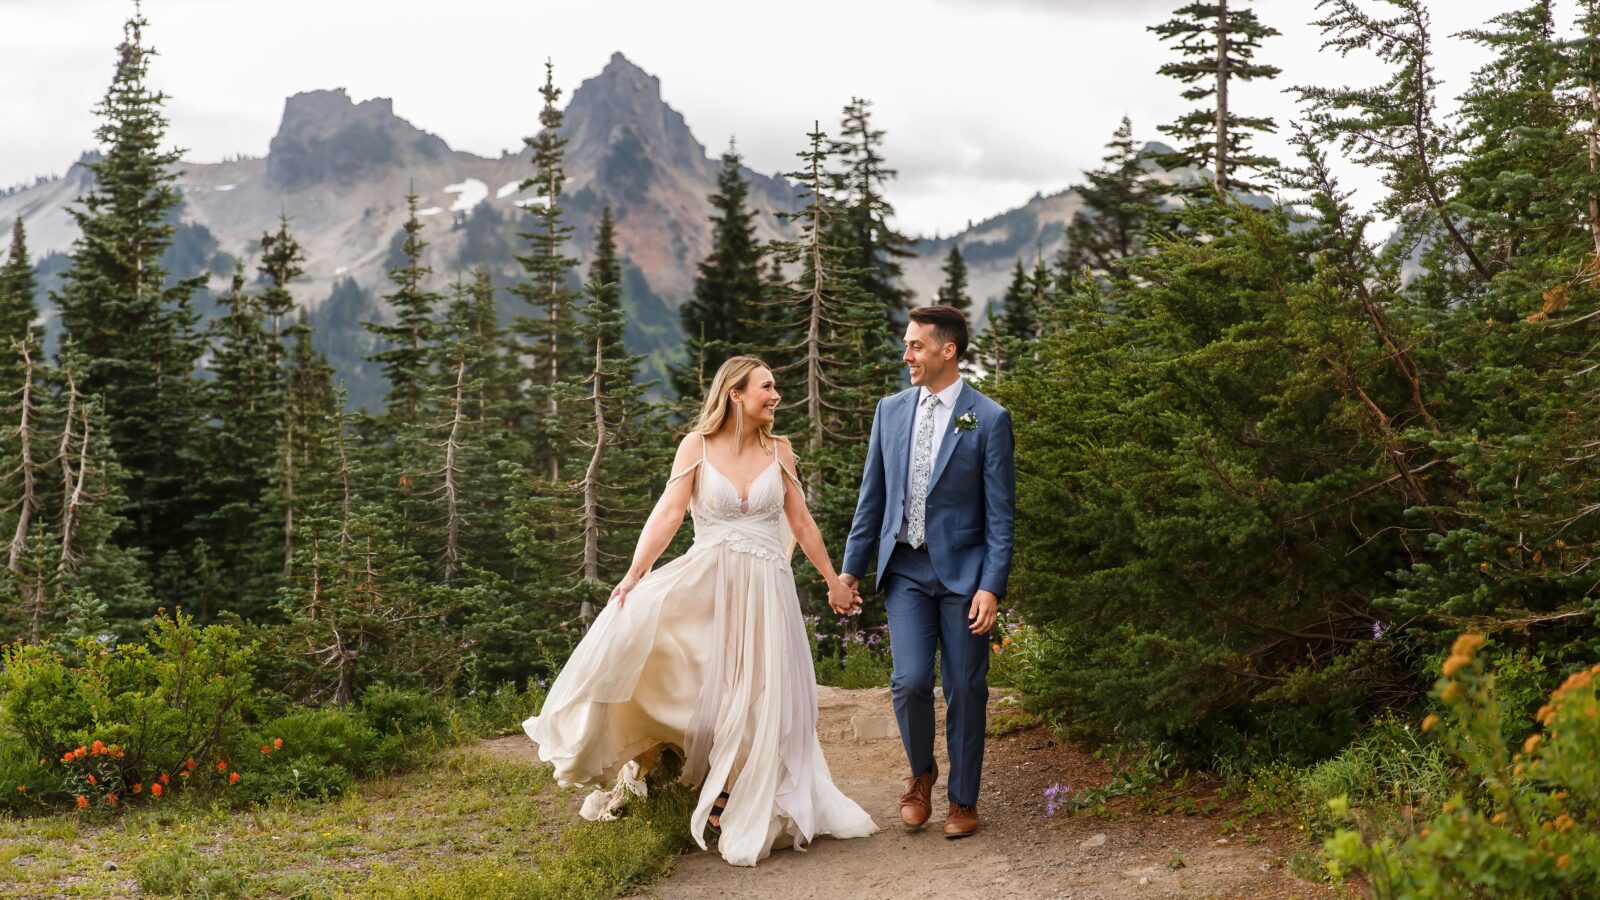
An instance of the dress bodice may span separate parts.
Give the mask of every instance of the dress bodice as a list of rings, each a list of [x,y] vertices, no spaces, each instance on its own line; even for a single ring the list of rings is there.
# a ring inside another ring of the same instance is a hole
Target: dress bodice
[[[749,485],[748,495],[741,500],[735,485],[707,459],[701,459],[692,509],[696,549],[726,543],[730,548],[787,564],[788,539],[784,525],[784,482],[780,463],[775,460]]]

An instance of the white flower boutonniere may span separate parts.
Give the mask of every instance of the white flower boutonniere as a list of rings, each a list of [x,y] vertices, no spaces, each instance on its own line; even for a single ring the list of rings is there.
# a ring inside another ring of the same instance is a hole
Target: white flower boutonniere
[[[973,412],[969,411],[964,413],[956,419],[955,424],[958,431],[967,431],[976,430],[979,423],[977,418]]]

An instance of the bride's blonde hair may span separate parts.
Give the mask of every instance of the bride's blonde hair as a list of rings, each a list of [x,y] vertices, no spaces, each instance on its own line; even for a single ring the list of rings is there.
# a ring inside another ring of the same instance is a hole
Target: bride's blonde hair
[[[759,368],[771,368],[754,356],[735,356],[725,361],[718,369],[698,415],[691,426],[691,430],[706,437],[719,431],[730,417],[735,421],[735,453],[741,452],[746,430],[741,406],[734,403],[731,397],[733,391],[744,389],[752,372]],[[773,452],[774,435],[770,424],[764,424],[755,430],[760,447],[769,454]]]

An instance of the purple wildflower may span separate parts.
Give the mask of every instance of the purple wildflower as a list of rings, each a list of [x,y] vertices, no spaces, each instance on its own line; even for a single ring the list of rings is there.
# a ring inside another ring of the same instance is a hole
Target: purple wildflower
[[[1044,789],[1045,808],[1047,816],[1054,816],[1067,803],[1070,792],[1070,786],[1057,782]]]
[[[1381,640],[1386,630],[1383,623],[1375,619],[1372,624],[1372,636],[1374,640]]]

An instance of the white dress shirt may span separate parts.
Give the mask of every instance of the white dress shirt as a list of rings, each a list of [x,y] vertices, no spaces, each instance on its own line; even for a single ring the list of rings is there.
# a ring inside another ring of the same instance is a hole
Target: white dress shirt
[[[963,379],[959,378],[933,396],[939,399],[932,407],[931,411],[924,407],[929,395],[934,393],[925,386],[921,387],[917,396],[917,403],[908,446],[908,461],[914,460],[916,436],[921,428],[923,417],[931,412],[934,417],[934,427],[932,441],[931,460],[937,461],[941,445],[953,414],[955,404],[963,388]],[[909,504],[912,491],[911,481],[913,465],[908,464],[905,497]],[[897,539],[905,542],[907,533],[906,518],[903,514]]]

